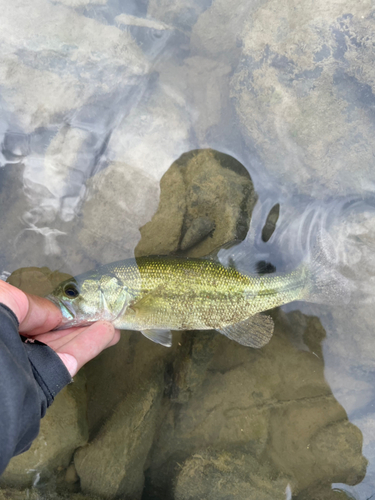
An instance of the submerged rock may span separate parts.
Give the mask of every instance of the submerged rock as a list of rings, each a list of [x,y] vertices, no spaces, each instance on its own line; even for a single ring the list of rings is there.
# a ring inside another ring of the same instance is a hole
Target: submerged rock
[[[192,151],[181,156],[170,168],[161,180],[161,190],[159,207],[151,221],[141,228],[142,238],[136,249],[136,255],[168,254],[195,244],[193,248],[189,248],[187,255],[194,257],[207,255],[227,242],[246,238],[252,211],[257,199],[250,176],[242,164],[230,156],[216,151],[207,149]],[[201,231],[203,223],[205,230]]]
[[[91,179],[87,185],[87,198],[82,208],[83,229],[79,233],[79,239],[87,255],[94,261],[101,263],[111,262],[133,256],[133,250],[139,240],[139,227],[151,218],[157,207],[158,197],[158,186],[156,181],[143,173],[127,164],[120,162],[113,162]]]
[[[183,0],[149,0],[147,9],[148,15],[156,19],[161,20],[183,30],[189,30],[195,23],[203,11],[207,8],[209,1],[205,0],[191,0],[187,2]]]
[[[71,275],[57,271],[52,272],[49,268],[45,267],[40,268],[36,267],[26,267],[15,270],[7,279],[7,282],[25,292],[43,297],[53,291],[58,284],[72,277]]]
[[[356,498],[349,493],[337,488],[333,489],[330,483],[325,485],[320,485],[314,488],[309,489],[300,493],[300,494],[295,497],[295,500],[356,500]]]
[[[213,231],[215,227],[215,223],[211,219],[207,217],[199,217],[196,219],[194,219],[190,226],[185,233],[182,239],[180,246],[181,250],[186,250],[192,247],[197,243],[201,241],[206,237]]]
[[[141,238],[135,250],[135,255],[140,256],[149,254],[158,255],[168,254],[178,250],[181,237],[181,230],[186,210],[185,189],[182,173],[172,164],[160,182],[160,201],[156,212],[150,221],[140,228]]]
[[[74,462],[80,480],[81,488],[84,493],[98,495],[104,498],[128,498],[134,500],[140,499],[143,492],[145,463],[153,441],[163,390],[163,381],[160,376],[152,380],[144,388],[140,388],[118,405],[112,415],[101,429],[96,437],[89,445],[78,450],[75,455]]]
[[[92,99],[100,100],[105,95],[114,97],[104,75],[111,71],[113,86],[123,87],[136,75],[143,75],[148,70],[148,62],[139,48],[128,32],[119,30],[117,27],[102,23],[60,3],[52,3],[46,0],[37,0],[31,5],[23,0],[15,0],[11,6],[4,1],[1,2],[2,15],[0,19],[2,50],[2,70],[0,74],[2,89],[2,96],[8,107],[12,109],[21,125],[29,130],[50,125],[58,114],[74,112]],[[73,7],[88,1],[64,0]],[[42,12],[44,23],[40,26],[34,20]],[[36,51],[39,58],[34,58]]]
[[[115,346],[102,352],[99,356],[89,362],[84,368],[87,379],[88,407],[87,417],[89,425],[90,436],[91,440],[96,436],[100,429],[113,414],[113,409],[120,405],[131,394],[137,392],[137,388],[148,384],[155,377],[155,373],[161,376],[174,359],[179,356],[181,334],[174,332],[173,337],[173,344],[171,348],[166,348],[147,339],[139,332],[128,332],[122,331],[119,343]]]
[[[241,0],[234,0],[229,4],[224,0],[216,0],[211,3],[209,8],[200,16],[192,31],[191,42],[191,49],[193,53],[203,55],[215,61],[224,61],[230,64],[232,67],[236,65],[241,51],[241,44],[240,39],[244,24],[250,13],[254,11],[262,4],[262,0],[257,0],[250,2],[244,2]]]
[[[9,488],[0,489],[0,500],[101,500],[100,498],[91,495],[87,496],[80,493],[58,493],[55,491],[50,491],[46,492],[36,488],[33,488],[22,491],[14,489]]]
[[[289,194],[291,189],[318,197],[335,193],[362,192],[372,180],[375,120],[373,111],[375,75],[372,46],[375,36],[371,2],[342,1],[333,3],[322,0],[310,2],[272,0],[258,3],[257,8],[249,12],[241,36],[242,56],[231,82],[231,95],[246,142],[254,145],[266,168],[275,181],[288,186]]]
[[[280,311],[275,315],[275,333],[269,344],[260,350],[247,349],[219,335],[209,332],[203,337],[199,334],[188,340],[183,338],[182,343],[188,342],[185,361],[174,366],[176,371],[171,390],[171,404],[166,407],[158,439],[153,447],[148,473],[149,491],[156,491],[159,498],[171,498],[171,478],[179,476],[178,465],[203,450],[220,449],[243,454],[243,460],[253,460],[270,464],[274,475],[283,474],[292,480],[294,494],[318,483],[334,480],[351,484],[359,482],[365,474],[367,461],[362,455],[362,433],[347,420],[346,413],[334,397],[324,377],[321,343],[325,333],[318,319],[295,312],[285,315]],[[203,481],[202,489],[211,483],[208,470],[216,474],[215,469],[208,466],[207,482]],[[267,491],[267,486],[259,486],[258,495]],[[324,443],[329,443],[330,451],[325,448]],[[190,469],[186,468],[186,478]]]
[[[183,464],[177,477],[175,489],[175,500],[226,500],[230,499],[247,500],[273,500],[285,498],[285,492],[290,480],[285,477],[275,477],[274,472],[269,467],[260,465],[258,461],[249,455],[239,453],[217,452],[208,452],[196,453]]]

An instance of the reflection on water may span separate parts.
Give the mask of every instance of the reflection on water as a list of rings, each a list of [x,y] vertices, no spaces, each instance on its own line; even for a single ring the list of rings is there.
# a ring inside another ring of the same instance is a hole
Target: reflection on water
[[[0,201],[0,275],[22,268],[8,279],[18,287],[44,295],[66,276],[47,268],[75,275],[98,265],[135,256],[172,253],[200,257],[218,250],[225,242],[236,242],[248,260],[246,268],[263,261],[263,271],[289,272],[318,254],[323,271],[349,285],[350,304],[337,297],[322,304],[294,303],[272,311],[276,331],[270,343],[260,351],[241,346],[214,332],[175,333],[171,350],[155,345],[135,332],[124,332],[120,344],[91,362],[55,402],[42,423],[42,430],[31,451],[13,460],[2,480],[2,487],[26,488],[35,484],[34,497],[55,494],[152,499],[233,498],[319,500],[350,498],[366,500],[375,492],[374,376],[375,372],[373,330],[375,216],[373,166],[374,132],[373,8],[371,2],[295,2],[275,0],[250,2],[194,1],[48,0],[1,2]],[[231,248],[220,253],[231,263]]]

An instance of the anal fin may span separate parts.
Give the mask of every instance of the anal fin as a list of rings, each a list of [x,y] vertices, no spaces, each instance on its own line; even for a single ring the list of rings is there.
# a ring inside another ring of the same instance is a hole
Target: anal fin
[[[270,340],[273,334],[274,328],[274,324],[273,319],[269,316],[258,313],[250,317],[243,321],[233,324],[221,329],[218,329],[219,332],[231,339],[243,345],[255,348],[260,348],[267,344]]]
[[[167,347],[171,347],[172,343],[172,335],[170,330],[154,329],[149,329],[147,330],[142,330],[141,333],[150,340],[156,343],[158,343],[162,345]]]

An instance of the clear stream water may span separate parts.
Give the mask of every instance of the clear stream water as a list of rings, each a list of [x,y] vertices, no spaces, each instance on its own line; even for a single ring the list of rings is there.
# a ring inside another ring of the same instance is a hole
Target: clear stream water
[[[146,365],[162,364],[163,382],[147,443],[133,435],[141,454],[129,457],[141,477],[135,498],[151,499],[218,498],[351,498],[369,500],[375,493],[375,343],[373,314],[375,263],[375,113],[375,7],[373,1],[221,0],[120,0],[0,1],[0,216],[0,273],[4,279],[19,268],[44,267],[74,275],[105,263],[145,253],[172,253],[181,249],[181,241],[196,218],[201,222],[189,255],[201,255],[232,238],[244,239],[252,259],[270,262],[280,271],[288,271],[316,253],[316,236],[324,230],[324,247],[319,250],[322,272],[344,278],[350,293],[324,296],[321,304],[291,303],[274,312],[277,328],[269,346],[256,352],[208,333],[177,337],[171,354],[167,355],[137,333],[123,333],[122,346],[109,350],[87,367],[88,421],[84,420],[92,441],[107,434],[113,409],[149,382]],[[125,494],[128,478],[125,474],[94,486],[73,456],[75,446],[59,465],[57,484],[52,482],[50,471],[38,486],[90,495]],[[80,480],[63,475],[69,464],[75,463]],[[31,464],[41,478],[49,465]],[[207,474],[201,474],[199,460],[205,460]],[[120,381],[126,365],[128,381]],[[171,167],[186,152],[187,156]]]

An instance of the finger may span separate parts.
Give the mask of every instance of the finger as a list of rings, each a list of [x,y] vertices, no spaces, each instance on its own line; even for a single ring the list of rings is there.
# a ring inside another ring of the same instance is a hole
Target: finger
[[[81,333],[87,327],[83,327],[79,328],[75,327],[68,329],[55,331],[43,334],[38,335],[34,337],[37,340],[46,344],[50,347],[56,351],[69,342],[75,337]],[[120,337],[120,331],[115,329],[115,333],[112,342],[107,346],[115,345],[119,341]]]
[[[40,334],[33,336],[33,338],[48,345],[54,349],[56,349],[60,347],[71,340],[81,332],[85,327],[75,327],[67,329],[61,330],[56,330],[51,332]]]
[[[61,312],[57,306],[56,306],[50,301],[44,298],[33,295],[25,294],[28,301],[28,311],[24,318],[20,323],[20,332],[29,335],[36,335],[40,333],[48,332],[56,327],[61,322],[62,316]]]
[[[120,330],[116,329],[115,328],[115,332],[112,340],[108,345],[107,347],[110,347],[118,343],[120,339],[121,335],[121,334]]]
[[[67,354],[75,358],[77,365],[71,370],[75,373],[87,362],[97,356],[100,352],[111,344],[112,345],[119,339],[119,335],[111,323],[105,322],[97,322],[92,325],[84,329],[77,335],[68,342],[55,351],[60,355],[63,354]]]

